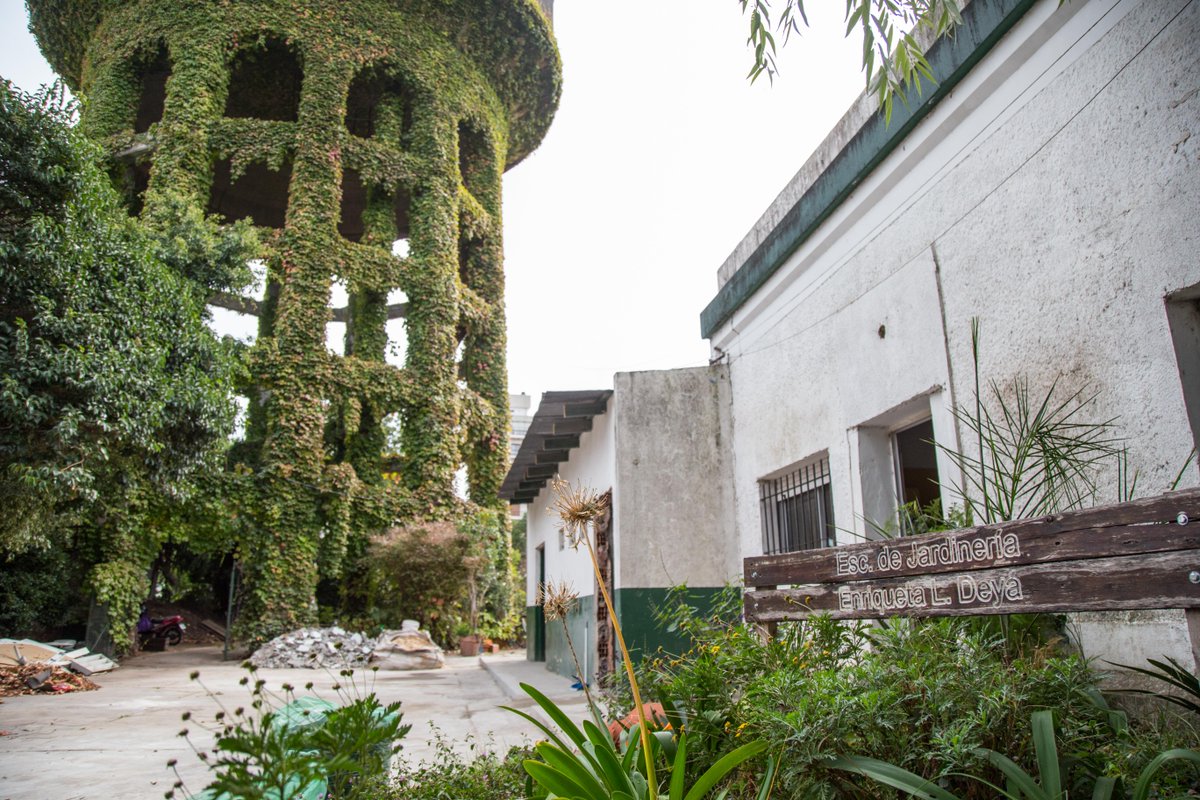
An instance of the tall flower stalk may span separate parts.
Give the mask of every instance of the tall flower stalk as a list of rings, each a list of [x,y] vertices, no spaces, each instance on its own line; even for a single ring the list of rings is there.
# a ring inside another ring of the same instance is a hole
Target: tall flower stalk
[[[589,529],[607,510],[607,501],[595,491],[579,485],[572,486],[569,482],[557,477],[550,482],[556,499],[550,513],[557,515],[561,521],[560,528],[573,547],[586,546],[600,591],[612,624],[630,685],[639,724],[639,733],[651,800],[657,797],[657,783],[654,764],[654,752],[651,747],[646,714],[632,662],[612,600],[600,568],[598,559],[590,537]],[[586,686],[586,675],[582,679]]]
[[[550,581],[538,586],[538,604],[542,606],[547,620],[560,622],[563,628],[564,636],[567,644],[589,707],[594,711],[597,707],[591,695],[588,681],[575,650],[567,623],[567,617],[577,603],[578,593],[573,590],[563,580],[557,583]]]

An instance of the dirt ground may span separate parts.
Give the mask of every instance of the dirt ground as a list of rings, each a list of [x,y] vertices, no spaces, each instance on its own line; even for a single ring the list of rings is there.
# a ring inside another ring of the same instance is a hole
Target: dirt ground
[[[188,792],[198,792],[207,782],[207,770],[179,732],[187,726],[197,747],[210,748],[213,736],[206,732],[220,706],[249,704],[249,691],[237,683],[245,673],[238,663],[222,661],[221,646],[182,646],[166,652],[141,654],[128,659],[113,672],[92,676],[101,688],[95,691],[5,698],[0,705],[0,800],[138,800],[162,797],[176,779],[165,763],[176,758]],[[441,670],[376,673],[364,689],[375,692],[382,702],[402,701],[403,721],[414,727],[403,743],[402,758],[413,763],[432,757],[435,730],[465,751],[470,740],[502,750],[535,737],[535,728],[499,705],[528,707],[532,704],[513,690],[518,681],[530,682],[561,703],[573,719],[585,715],[580,694],[570,689],[569,681],[544,670],[543,665],[526,661],[523,651],[475,658],[448,655],[446,667]],[[275,691],[285,682],[300,687],[312,680],[317,695],[335,700],[332,684],[345,678],[315,670],[261,670],[258,675]],[[184,724],[182,713],[190,711],[194,718]],[[200,671],[200,681],[189,680],[192,671]]]

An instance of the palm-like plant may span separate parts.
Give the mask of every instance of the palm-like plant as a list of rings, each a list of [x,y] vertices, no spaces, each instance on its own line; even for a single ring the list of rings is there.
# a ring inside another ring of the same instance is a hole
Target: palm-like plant
[[[685,785],[687,733],[680,733],[677,740],[670,731],[658,731],[646,737],[631,738],[631,746],[621,753],[609,732],[588,720],[576,726],[556,704],[532,686],[521,684],[521,688],[541,707],[558,728],[559,733],[528,713],[512,708],[508,708],[540,729],[548,738],[534,748],[540,760],[526,760],[523,766],[534,782],[545,794],[540,796],[589,800],[647,800],[657,796],[657,787],[652,787],[645,772],[646,754],[642,749],[644,740],[649,742],[651,762],[664,757],[670,776],[666,796],[670,800],[702,800],[728,775],[743,763],[767,749],[764,742],[755,742],[739,747],[714,763],[691,786]],[[767,800],[774,772],[774,762],[770,763],[759,793],[760,800]]]
[[[1032,726],[1039,777],[1035,778],[1006,756],[993,750],[978,748],[973,751],[999,770],[1005,778],[1005,787],[998,787],[981,778],[972,778],[990,787],[1001,797],[1010,800],[1066,800],[1065,777],[1056,746],[1052,712],[1047,709],[1033,713]],[[830,767],[856,773],[893,787],[922,800],[960,800],[956,796],[929,780],[893,764],[862,756],[842,756],[829,760]],[[1119,780],[1111,777],[1100,777],[1095,780],[1091,796],[1092,800],[1148,800],[1156,774],[1169,762],[1180,760],[1200,765],[1200,752],[1188,749],[1172,749],[1159,754],[1142,771],[1131,792],[1127,795]]]
[[[1150,669],[1111,662],[1115,666],[1159,680],[1182,692],[1183,696],[1142,689],[1119,690],[1124,694],[1140,694],[1154,696],[1200,715],[1200,678],[1194,675],[1173,658],[1167,657],[1167,663],[1153,659],[1147,659],[1154,669]]]
[[[1098,421],[1085,418],[1097,395],[1082,388],[1063,397],[1057,378],[1041,397],[1031,395],[1027,379],[1017,378],[1008,388],[994,382],[989,384],[990,404],[984,402],[979,369],[980,335],[979,319],[972,319],[972,334],[975,393],[974,409],[954,408],[955,417],[977,442],[976,452],[960,451],[948,446],[938,445],[963,475],[963,485],[956,487],[970,524],[987,524],[1046,515],[1088,505],[1095,499],[1097,466],[1114,459],[1122,467],[1120,439],[1114,435],[1116,418]]]

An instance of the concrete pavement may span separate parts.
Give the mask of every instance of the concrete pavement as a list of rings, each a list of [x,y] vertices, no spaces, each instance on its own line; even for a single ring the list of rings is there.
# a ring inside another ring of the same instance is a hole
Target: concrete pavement
[[[174,757],[188,789],[195,793],[207,783],[206,769],[179,733],[186,726],[196,747],[211,748],[215,712],[250,704],[249,690],[237,683],[247,673],[235,662],[222,662],[220,647],[185,647],[162,653],[147,653],[125,660],[119,669],[92,678],[103,688],[93,692],[4,698],[0,711],[0,800],[138,800],[163,797],[176,778],[164,764]],[[570,681],[544,670],[544,664],[525,661],[524,651],[467,658],[448,653],[445,669],[428,671],[360,673],[354,677],[360,693],[374,691],[383,703],[401,700],[404,723],[414,726],[403,742],[402,757],[411,764],[433,757],[437,736],[466,753],[469,743],[499,751],[540,737],[536,727],[498,706],[509,705],[536,714],[538,709],[516,685],[527,681],[560,704],[572,719],[581,720],[588,714],[582,693],[570,688]],[[257,676],[267,681],[266,688],[278,694],[283,683],[295,685],[301,695],[306,682],[314,682],[313,694],[336,701],[332,686],[341,679],[335,674],[303,669],[261,669]],[[200,681],[189,680],[191,671],[200,671]],[[193,718],[185,724],[182,713],[191,712]]]

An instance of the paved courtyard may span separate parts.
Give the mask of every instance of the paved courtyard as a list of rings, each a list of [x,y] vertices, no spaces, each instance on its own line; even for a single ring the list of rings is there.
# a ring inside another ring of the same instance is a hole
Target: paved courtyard
[[[212,736],[206,732],[220,703],[230,708],[249,703],[249,691],[237,682],[247,673],[235,662],[223,662],[220,647],[186,647],[166,653],[143,654],[126,660],[119,669],[92,678],[102,687],[99,691],[4,698],[0,710],[0,800],[139,800],[162,797],[176,779],[165,766],[168,759],[177,759],[187,788],[195,793],[207,783],[206,770],[179,732],[187,726],[197,746],[211,747]],[[413,725],[400,755],[410,764],[431,758],[438,731],[448,742],[465,749],[468,740],[499,750],[537,738],[535,727],[498,706],[510,705],[529,710],[532,704],[516,686],[521,681],[531,683],[560,703],[574,720],[587,715],[583,699],[565,680],[516,652],[471,659],[449,654],[445,669],[414,672],[378,672],[364,680],[383,702],[402,701],[403,722]],[[300,687],[313,680],[314,693],[333,700],[336,674],[300,669],[261,669],[258,674],[272,691],[287,683]],[[187,724],[180,720],[185,710],[194,715]],[[200,671],[200,682],[188,679],[194,669]]]

